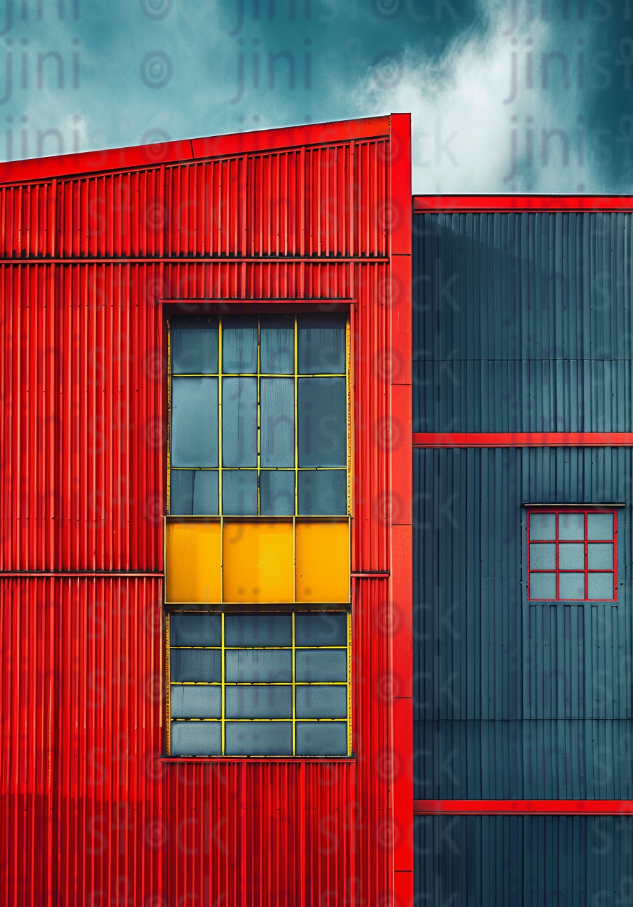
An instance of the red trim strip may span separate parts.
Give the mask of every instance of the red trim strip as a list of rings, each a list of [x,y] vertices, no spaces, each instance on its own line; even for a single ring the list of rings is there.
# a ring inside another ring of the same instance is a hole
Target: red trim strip
[[[505,196],[485,195],[472,195],[470,196],[413,196],[413,213],[441,211],[468,212],[479,212],[484,213],[493,212],[556,211],[570,212],[613,211],[633,211],[633,196],[545,196],[530,195],[526,196],[516,195]]]
[[[566,815],[602,815],[633,814],[633,801],[619,800],[413,800],[414,815],[506,815],[513,814]]]
[[[575,432],[520,432],[516,433],[413,433],[413,446],[419,448],[492,447],[519,447],[532,446],[536,447],[555,446],[633,446],[633,433],[623,432],[590,433]]]

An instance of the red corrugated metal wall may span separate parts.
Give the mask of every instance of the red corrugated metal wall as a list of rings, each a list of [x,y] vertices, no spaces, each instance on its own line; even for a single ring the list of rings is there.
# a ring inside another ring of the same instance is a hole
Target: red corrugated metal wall
[[[410,247],[410,195],[406,177],[394,191],[393,123],[386,118],[320,129],[316,127],[217,140],[212,161],[177,160],[206,153],[204,141],[165,147],[162,163],[138,169],[137,150],[129,151],[136,170],[84,174],[94,156],[52,163],[46,182],[0,187],[2,322],[1,374],[2,398],[0,513],[2,768],[1,904],[11,905],[239,905],[300,904],[306,907],[392,903],[395,873],[409,873],[408,787],[397,784],[408,758],[409,718],[403,717],[404,753],[393,724],[393,695],[407,702],[411,582],[406,592],[406,543],[394,557],[392,522],[408,528],[406,496],[410,472],[391,477],[395,450],[405,463],[410,446],[410,395],[407,296],[399,277],[392,291],[390,261],[398,228],[401,255]],[[354,579],[353,653],[354,759],[337,761],[163,760],[162,524],[165,474],[165,337],[161,300],[352,300],[355,474],[352,570],[358,573],[399,569],[403,590],[393,621],[393,577]],[[408,119],[400,117],[397,137],[399,170],[409,172]],[[30,179],[40,163],[0,171],[0,181]],[[397,645],[399,681],[390,674]],[[400,399],[397,419],[392,419],[392,397]]]

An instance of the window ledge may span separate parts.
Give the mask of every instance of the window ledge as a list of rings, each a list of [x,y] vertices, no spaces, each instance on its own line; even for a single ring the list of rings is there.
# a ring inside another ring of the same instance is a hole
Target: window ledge
[[[238,756],[234,757],[226,756],[179,756],[161,755],[157,761],[168,763],[179,763],[183,762],[204,763],[252,763],[256,762],[269,763],[306,763],[310,764],[319,763],[350,764],[358,762],[356,756],[316,756],[292,757],[282,756],[278,757],[272,756]]]

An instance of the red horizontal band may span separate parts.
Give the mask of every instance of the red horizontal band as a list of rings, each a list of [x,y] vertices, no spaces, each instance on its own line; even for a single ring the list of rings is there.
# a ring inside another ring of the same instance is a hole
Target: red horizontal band
[[[633,196],[565,196],[509,195],[503,196],[487,195],[447,196],[413,196],[413,213],[431,213],[436,211],[475,212],[487,213],[492,212],[557,211],[565,212],[616,211],[633,211]]]
[[[623,432],[590,433],[584,432],[535,432],[501,433],[451,433],[413,433],[413,446],[420,448],[489,447],[517,447],[532,446],[536,447],[557,446],[633,446],[633,433]]]
[[[500,815],[523,814],[556,815],[610,815],[633,814],[633,801],[623,800],[414,800],[414,815]]]

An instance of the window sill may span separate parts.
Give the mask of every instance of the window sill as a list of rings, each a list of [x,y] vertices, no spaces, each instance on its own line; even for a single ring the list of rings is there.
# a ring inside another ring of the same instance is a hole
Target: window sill
[[[309,764],[320,763],[349,764],[358,762],[356,756],[309,756],[293,757],[283,756],[277,757],[271,756],[178,756],[161,755],[158,761],[166,763],[180,763],[184,762],[201,763],[266,763],[288,763]]]

